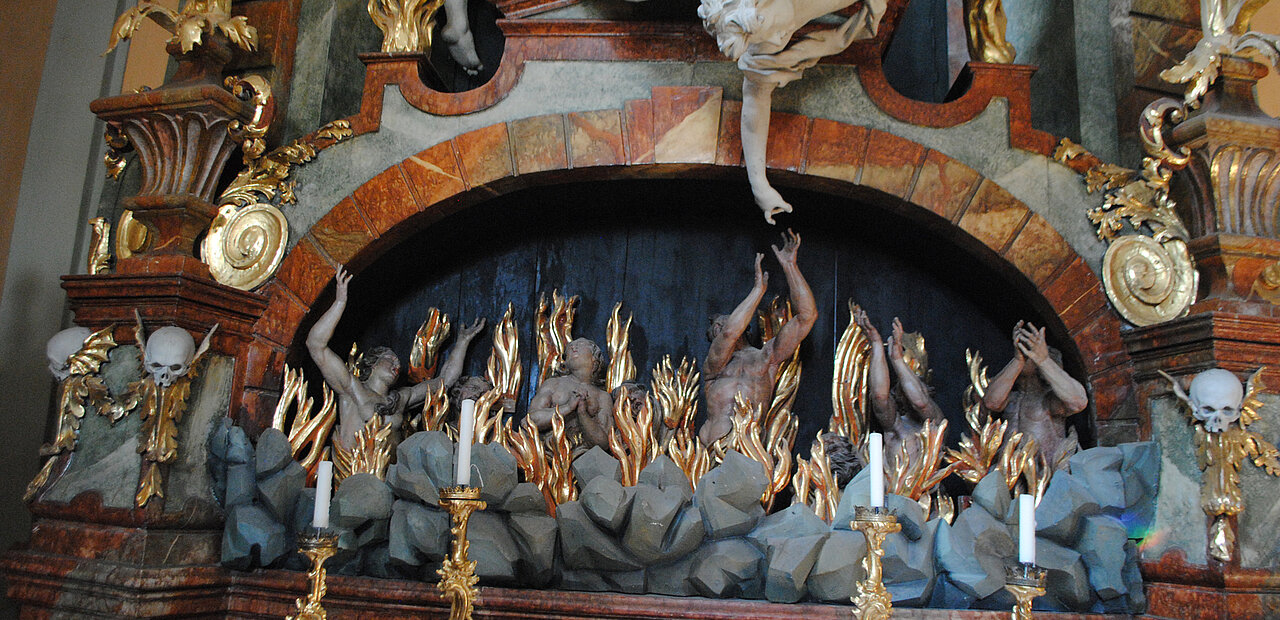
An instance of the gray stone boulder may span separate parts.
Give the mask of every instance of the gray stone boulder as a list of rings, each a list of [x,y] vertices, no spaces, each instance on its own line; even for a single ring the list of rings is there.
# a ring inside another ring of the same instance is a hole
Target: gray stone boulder
[[[969,609],[976,601],[975,597],[950,579],[948,575],[940,574],[936,582],[928,607],[935,609]],[[940,532],[939,541],[944,536]]]
[[[395,527],[396,523],[394,517],[389,535],[394,547],[396,536],[402,536],[404,545],[410,546],[424,557],[424,563],[440,562],[449,553],[452,538],[451,531],[452,521],[448,514],[442,510],[428,507],[412,502],[401,500],[395,504],[404,514],[403,530],[398,532]]]
[[[689,554],[674,562],[650,567],[646,571],[646,584],[648,593],[672,596],[695,596],[699,593],[694,587],[690,577],[694,565],[698,558],[697,554]]]
[[[314,487],[301,489],[295,503],[290,522],[292,532],[301,532],[311,527],[313,519],[315,496],[316,491]]]
[[[561,573],[560,587],[567,590],[598,592],[608,592],[612,588],[605,581],[602,574],[596,571],[564,569]]]
[[[602,476],[621,483],[621,466],[617,459],[603,450],[599,446],[595,446],[591,449],[574,460],[571,466],[575,479],[580,490],[585,489],[588,484],[598,477]]]
[[[232,507],[228,512],[223,534],[222,551],[222,565],[239,570],[247,570],[256,566],[269,566],[292,550],[294,542],[287,534],[285,526],[276,520],[263,508],[250,504],[243,504]]]
[[[1083,518],[1100,513],[1101,509],[1091,493],[1081,480],[1064,471],[1058,471],[1053,477],[1045,493],[1036,509],[1037,536],[1046,538],[1061,545],[1070,546],[1078,539],[1080,526]]]
[[[692,498],[693,490],[686,474],[666,454],[661,454],[640,472],[637,482],[639,484],[652,486],[664,491],[675,489],[681,492],[687,500]]]
[[[224,500],[224,508],[229,509],[234,506],[252,503],[257,491],[256,480],[253,463],[229,465],[226,471],[226,482]]]
[[[357,547],[366,550],[378,544],[384,543],[388,540],[389,534],[390,521],[389,518],[367,522],[365,525],[354,530]]]
[[[1005,583],[1005,565],[1016,561],[1017,547],[1005,524],[993,517],[984,510],[971,507],[960,512],[950,528],[939,528],[936,540],[935,554],[939,569],[947,572],[952,583],[972,599],[982,599],[1002,588]]]
[[[232,426],[228,431],[226,457],[228,464],[246,464],[253,465],[255,461],[254,449],[243,428],[238,426]]]
[[[1001,471],[997,470],[989,473],[983,477],[975,487],[972,494],[973,505],[980,507],[997,519],[1004,519],[1009,512],[1012,501],[1012,495],[1005,481]]]
[[[1123,574],[1127,560],[1126,547],[1128,540],[1126,527],[1118,518],[1105,515],[1095,515],[1085,518],[1079,542],[1075,545],[1074,550],[1078,552],[1086,568],[1090,585],[1099,598],[1105,601],[1121,597],[1129,592]]]
[[[228,506],[225,502],[226,495],[228,461],[227,454],[229,447],[229,431],[233,424],[229,417],[222,417],[214,422],[206,439],[206,447],[207,457],[206,466],[209,476],[211,487],[215,498],[224,509]]]
[[[619,545],[611,535],[599,527],[587,514],[579,501],[572,501],[561,504],[558,508],[556,518],[559,527],[561,552],[566,568],[571,570],[604,571],[629,571],[641,568],[643,564]]]
[[[487,583],[502,584],[510,584],[515,582],[517,574],[517,564],[521,557],[520,551],[503,517],[497,513],[486,511],[478,511],[472,514],[468,527],[469,558],[477,562],[476,574]]]
[[[394,495],[385,482],[370,474],[360,473],[345,478],[338,486],[331,503],[331,522],[337,527],[355,529],[370,521],[390,519]]]
[[[668,535],[664,540],[662,550],[656,561],[664,563],[688,556],[694,552],[701,545],[705,538],[705,527],[701,519],[701,513],[690,505],[683,509],[670,527]]]
[[[756,546],[740,538],[711,542],[699,550],[689,577],[691,584],[700,595],[710,598],[759,598],[763,593],[761,567],[764,557]]]
[[[768,482],[762,465],[734,451],[730,451],[726,456],[723,463],[703,476],[694,495],[694,502],[701,514],[707,537],[713,540],[741,535],[751,531],[765,515],[760,499]]]
[[[635,488],[622,486],[619,482],[606,476],[597,476],[582,488],[578,500],[588,515],[600,526],[612,533],[618,533],[626,522]]]
[[[396,500],[393,505],[392,517],[389,524],[388,545],[388,562],[398,569],[410,569],[418,567],[422,564],[423,558],[410,541],[409,527],[407,521],[407,512],[414,503],[403,500]]]
[[[631,594],[643,594],[646,590],[646,573],[643,569],[634,571],[616,572],[605,572],[600,574],[602,578],[610,591]]]
[[[1077,453],[1071,457],[1069,463],[1071,475],[1082,482],[1103,511],[1115,515],[1120,514],[1126,506],[1124,483],[1120,471],[1123,460],[1123,451],[1117,447],[1095,447]]]
[[[535,483],[525,482],[517,485],[498,508],[509,513],[537,513],[548,516],[548,506],[544,495]]]
[[[854,584],[866,577],[861,563],[866,554],[866,540],[860,532],[833,530],[825,540],[819,551],[817,558],[806,582],[809,593],[815,600],[848,603],[855,593]]]
[[[555,554],[557,546],[558,529],[556,519],[544,513],[522,512],[510,514],[508,521],[512,537],[519,551],[522,583],[536,587],[542,587],[550,584],[556,576],[555,565]]]
[[[428,475],[423,471],[414,470],[399,464],[393,464],[388,467],[386,481],[397,498],[435,507],[439,505],[439,491]]]
[[[808,593],[805,584],[816,561],[821,548],[829,533],[822,534],[776,539],[769,545],[766,558],[764,593],[766,599],[773,602],[792,603],[800,601]]]
[[[286,466],[264,479],[260,477],[257,486],[257,496],[260,502],[276,520],[282,523],[290,522],[298,498],[306,482],[307,472],[300,464],[295,461],[290,460]]]
[[[815,514],[811,508],[804,504],[794,504],[785,509],[764,517],[756,528],[746,536],[763,550],[767,550],[771,544],[791,539],[825,534],[831,529],[829,525]]]
[[[255,461],[256,476],[260,479],[268,477],[280,471],[288,464],[294,461],[291,447],[287,437],[282,431],[274,428],[268,428],[260,434],[255,451],[256,456]]]
[[[689,500],[680,488],[673,486],[665,491],[647,484],[630,487],[634,490],[626,529],[622,537],[622,545],[634,554],[639,560],[647,565],[663,560],[665,550],[664,545],[674,521]]]
[[[1122,453],[1122,461],[1120,473],[1123,480],[1125,496],[1125,509],[1121,519],[1129,527],[1129,538],[1139,538],[1149,531],[1154,522],[1156,499],[1161,468],[1161,459],[1159,446],[1154,442],[1125,443],[1118,446]]]
[[[921,607],[927,605],[931,597],[936,578],[934,555],[938,530],[950,526],[940,518],[928,522],[923,526],[919,537],[912,541],[904,532],[890,535],[886,538],[884,547],[885,553],[882,564],[884,583],[892,595],[895,604],[904,607]]]
[[[1046,596],[1060,604],[1063,608],[1075,611],[1086,611],[1091,608],[1095,599],[1089,581],[1088,573],[1079,553],[1042,538],[1036,538],[1036,565],[1047,571]]]
[[[1138,560],[1138,550],[1134,541],[1130,540],[1125,544],[1126,562],[1123,575],[1127,590],[1127,595],[1125,599],[1128,603],[1126,613],[1142,613],[1146,608],[1146,601],[1141,572]]]
[[[396,464],[401,468],[426,474],[436,488],[454,486],[454,459],[455,445],[443,431],[424,431],[412,434],[398,444]]]
[[[505,447],[496,443],[472,445],[471,466],[472,484],[480,487],[480,499],[492,506],[500,505],[517,484],[517,465],[515,459]]]
[[[870,506],[870,470],[863,467],[845,487],[842,493],[841,498],[837,505],[837,509],[832,521],[833,529],[852,530],[851,522],[854,520],[855,506]]]

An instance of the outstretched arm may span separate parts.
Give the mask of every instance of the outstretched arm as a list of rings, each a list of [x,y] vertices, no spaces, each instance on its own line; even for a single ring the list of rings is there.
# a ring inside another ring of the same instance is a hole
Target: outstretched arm
[[[904,395],[911,406],[919,415],[920,421],[929,420],[939,421],[943,419],[943,415],[940,409],[929,395],[927,386],[921,378],[914,373],[903,358],[903,329],[899,319],[895,317],[893,324],[893,332],[888,346],[890,363],[893,367]]]
[[[797,252],[801,242],[800,236],[789,229],[783,236],[784,244],[782,248],[772,246],[773,251],[783,269],[787,281],[794,314],[771,341],[765,345],[769,350],[771,367],[776,367],[791,357],[811,330],[817,318],[816,304],[812,291],[798,268],[797,259]]]
[[[987,409],[997,412],[1003,412],[1007,406],[1013,388],[1026,363],[1026,358],[1018,346],[1019,335],[1024,329],[1025,321],[1019,321],[1014,328],[1012,338],[1014,346],[1014,355],[1008,364],[996,375],[990,381],[983,398],[983,404]]]
[[[711,344],[704,366],[704,375],[712,376],[718,374],[727,364],[735,349],[735,345],[747,329],[759,304],[763,298],[768,279],[767,273],[763,272],[761,266],[763,255],[757,254],[755,260],[755,283],[750,293],[724,320],[721,331],[717,334]]]
[[[339,394],[349,394],[352,377],[341,358],[327,346],[346,306],[348,293],[348,284],[352,276],[340,267],[335,275],[335,300],[328,310],[320,317],[309,332],[306,341],[307,349],[329,387]]]
[[[871,400],[872,410],[883,431],[893,429],[897,414],[891,398],[889,371],[885,356],[885,348],[880,334],[871,322],[863,309],[856,307],[854,313],[854,321],[866,332],[870,346],[870,357],[868,363],[868,384]]]
[[[1040,375],[1063,406],[1063,411],[1058,414],[1064,417],[1077,413],[1088,406],[1088,395],[1083,385],[1068,374],[1050,357],[1043,327],[1037,329],[1029,324],[1029,329],[1022,330],[1016,342],[1017,349],[1031,362],[1035,364]]]
[[[792,208],[769,183],[766,176],[766,153],[771,111],[771,97],[777,83],[748,70],[744,75],[740,129],[744,160],[750,186],[757,205],[763,212],[768,224],[775,224],[773,217],[776,213],[791,212]]]
[[[485,318],[477,318],[471,325],[461,328],[455,341],[448,352],[440,373],[438,377],[418,383],[410,388],[408,404],[412,404],[420,402],[426,398],[427,393],[433,390],[439,381],[447,388],[453,386],[461,376],[466,354],[470,344],[483,328],[485,324]]]

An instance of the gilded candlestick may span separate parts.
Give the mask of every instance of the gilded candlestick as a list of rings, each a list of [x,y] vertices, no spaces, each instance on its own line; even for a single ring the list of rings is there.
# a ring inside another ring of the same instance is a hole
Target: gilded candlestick
[[[891,596],[883,584],[882,571],[883,543],[887,535],[901,530],[901,526],[892,513],[881,507],[855,506],[855,518],[851,524],[854,529],[863,533],[867,542],[867,552],[863,562],[865,579],[856,585],[857,595],[851,598],[855,606],[854,617],[860,620],[888,620],[891,615]]]
[[[1009,590],[1015,597],[1017,601],[1012,611],[1013,620],[1029,620],[1033,619],[1032,608],[1032,602],[1035,597],[1045,595],[1046,571],[1032,564],[1021,564],[1006,567],[1006,582],[1005,589]]]
[[[479,602],[477,586],[478,578],[475,574],[476,562],[468,559],[469,543],[467,539],[467,525],[472,512],[486,507],[486,502],[479,500],[480,488],[460,486],[440,490],[440,503],[450,513],[453,523],[451,531],[453,541],[450,556],[444,560],[441,568],[437,571],[441,578],[438,587],[451,601],[450,620],[471,620],[474,606]]]
[[[323,566],[326,560],[337,552],[338,535],[324,530],[313,530],[298,535],[299,551],[310,559],[312,566],[308,573],[309,589],[307,596],[296,599],[297,613],[286,617],[286,620],[326,620],[327,613],[320,603],[326,592],[326,572]]]

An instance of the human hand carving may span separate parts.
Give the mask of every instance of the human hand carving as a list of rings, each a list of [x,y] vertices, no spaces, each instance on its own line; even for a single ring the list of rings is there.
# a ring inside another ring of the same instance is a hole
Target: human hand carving
[[[1021,350],[1018,345],[1020,334],[1025,330],[1025,321],[1020,320],[1014,327],[1012,331],[1011,340],[1014,347],[1014,353],[1013,357],[1014,361],[1021,363],[1026,361],[1026,357]]]
[[[882,337],[865,312],[860,306],[855,306],[853,312],[854,321],[866,334],[871,345],[876,347],[883,346]]]
[[[755,257],[754,269],[755,271],[755,282],[754,286],[756,291],[762,291],[767,288],[768,280],[768,273],[762,269],[763,253],[757,253]]]
[[[1038,366],[1042,365],[1050,357],[1044,327],[1038,328],[1028,322],[1017,336],[1016,347],[1022,355]]]
[[[801,242],[800,236],[789,228],[783,235],[783,244],[781,248],[775,245],[771,247],[778,261],[783,265],[795,265],[797,252]]]
[[[345,268],[340,266],[337,270],[335,277],[335,302],[345,303],[348,298],[348,285],[353,275],[346,271]]]
[[[892,326],[892,333],[888,345],[890,359],[897,361],[903,359],[903,347],[904,331],[899,318],[895,317]]]
[[[486,323],[486,319],[483,317],[478,317],[471,325],[462,327],[460,328],[459,335],[459,340],[469,341],[475,337],[484,327]]]

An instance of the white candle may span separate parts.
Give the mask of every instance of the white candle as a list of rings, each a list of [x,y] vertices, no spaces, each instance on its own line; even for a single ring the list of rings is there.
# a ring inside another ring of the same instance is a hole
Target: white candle
[[[1035,517],[1034,513],[1035,507],[1033,495],[1023,494],[1019,496],[1019,561],[1024,564],[1035,564]]]
[[[462,487],[469,486],[470,480],[470,468],[471,446],[474,437],[475,415],[475,400],[463,400],[461,406],[461,413],[459,423],[459,436],[455,476],[457,485]]]
[[[871,474],[870,481],[870,501],[873,508],[884,507],[884,479],[883,456],[883,442],[881,433],[870,433],[869,438],[869,449]]]
[[[313,515],[312,526],[317,529],[329,528],[330,504],[333,474],[333,463],[329,461],[320,461],[317,471],[316,492]]]

